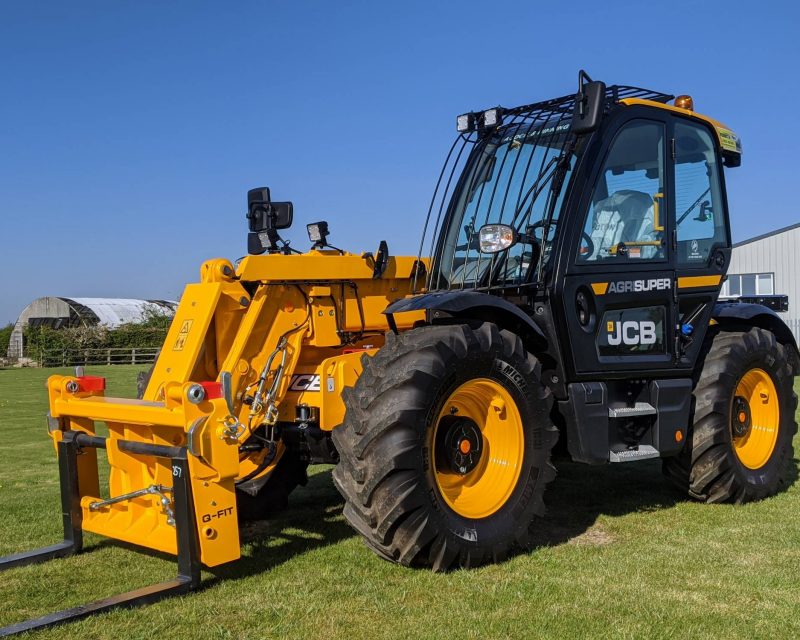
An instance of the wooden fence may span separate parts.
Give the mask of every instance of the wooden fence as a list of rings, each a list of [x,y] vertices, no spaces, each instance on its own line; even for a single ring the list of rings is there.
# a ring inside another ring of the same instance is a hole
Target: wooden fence
[[[145,365],[154,363],[160,351],[160,348],[91,348],[89,349],[58,349],[34,351],[27,354],[29,366],[50,367],[125,364]]]

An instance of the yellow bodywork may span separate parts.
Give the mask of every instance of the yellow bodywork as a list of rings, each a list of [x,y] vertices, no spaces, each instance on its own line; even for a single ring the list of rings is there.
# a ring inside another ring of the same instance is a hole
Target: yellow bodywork
[[[330,251],[312,251],[307,254],[248,256],[235,268],[227,259],[210,260],[202,265],[200,283],[187,285],[142,400],[105,397],[103,391],[75,392],[77,377],[53,375],[48,382],[52,437],[57,444],[66,429],[94,434],[98,422],[108,427],[109,494],[113,498],[153,485],[172,486],[172,471],[170,459],[124,452],[115,444],[121,440],[187,448],[201,560],[208,567],[238,559],[240,552],[234,481],[256,470],[265,453],[240,453],[239,446],[261,425],[295,421],[298,404],[314,408],[320,429],[331,430],[342,422],[345,410],[341,391],[355,383],[361,372],[361,358],[382,346],[388,325],[383,311],[390,302],[410,294],[417,259],[408,257],[391,258],[380,277],[373,277],[373,258]],[[87,449],[78,457],[83,529],[116,539],[173,554],[177,552],[175,529],[156,495],[144,495],[91,510],[89,505],[100,500],[95,449]],[[193,384],[220,381],[222,371],[231,373],[235,416],[229,412],[225,398],[208,396],[195,405],[189,398]],[[248,405],[241,401],[256,389],[263,373],[266,386],[274,384],[275,394],[266,406]],[[424,318],[422,312],[399,316],[398,329],[407,329]],[[284,451],[279,443],[274,461],[258,477],[271,473]]]

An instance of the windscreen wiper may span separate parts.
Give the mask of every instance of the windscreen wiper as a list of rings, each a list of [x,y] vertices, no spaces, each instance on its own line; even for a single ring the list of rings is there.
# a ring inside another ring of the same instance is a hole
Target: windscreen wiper
[[[554,171],[554,165],[557,166],[564,154],[552,157],[541,171],[539,176],[534,182],[528,190],[518,206],[509,226],[514,226],[518,216],[521,213],[526,201],[533,191],[536,190],[527,209],[526,213],[531,210],[534,204],[541,192],[547,179],[551,177]],[[540,188],[536,188],[541,184]]]
[[[565,152],[551,158],[543,168],[539,176],[529,188],[516,210],[514,215],[509,224],[518,231],[524,221],[531,213],[534,205],[543,191],[548,182],[556,173],[558,169],[569,154]],[[507,262],[508,251],[494,258],[494,262],[481,278],[480,286],[488,286],[495,280],[496,276]],[[525,212],[518,225],[517,221],[524,208]],[[531,198],[527,208],[525,204],[529,197]]]

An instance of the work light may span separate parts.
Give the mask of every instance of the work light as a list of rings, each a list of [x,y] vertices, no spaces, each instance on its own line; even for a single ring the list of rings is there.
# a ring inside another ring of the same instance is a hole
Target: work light
[[[473,131],[475,127],[475,113],[467,113],[457,116],[457,131],[460,133],[467,133]]]
[[[494,107],[496,108],[489,109],[483,112],[482,117],[482,121],[481,123],[483,128],[489,128],[496,127],[502,124],[502,111],[500,107]]]
[[[329,234],[328,228],[328,224],[325,220],[320,222],[312,223],[307,225],[307,229],[309,240],[314,243],[315,246],[326,246],[326,238]]]

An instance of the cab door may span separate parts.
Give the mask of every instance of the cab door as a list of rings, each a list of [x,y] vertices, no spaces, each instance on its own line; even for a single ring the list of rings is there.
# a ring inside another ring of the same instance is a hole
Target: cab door
[[[671,121],[672,155],[674,179],[674,207],[678,310],[678,366],[693,367],[702,345],[730,258],[731,246],[721,157],[718,151],[716,132],[703,122],[673,116]]]
[[[561,336],[564,352],[570,355],[575,378],[613,377],[614,373],[655,371],[674,367],[676,351],[676,310],[674,253],[671,240],[674,227],[670,219],[672,171],[669,149],[669,118],[629,118],[605,137],[610,139],[599,152],[594,173],[589,175],[589,187],[579,203],[572,232],[573,245],[566,244],[567,266],[560,290],[561,310],[568,336]]]

